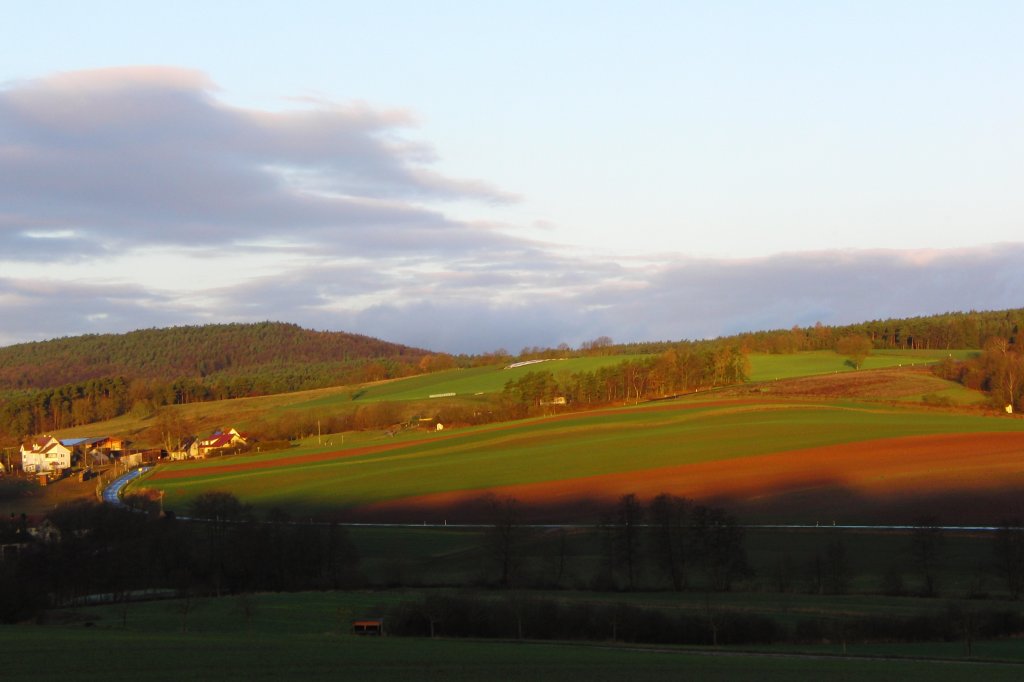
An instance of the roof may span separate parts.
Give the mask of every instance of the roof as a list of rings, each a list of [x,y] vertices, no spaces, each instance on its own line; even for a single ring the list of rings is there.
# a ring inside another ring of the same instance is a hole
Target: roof
[[[70,438],[62,439],[60,442],[67,447],[75,447],[81,445],[88,446],[108,440],[108,437],[87,437],[83,438]]]
[[[205,448],[216,448],[227,447],[232,444],[234,437],[232,434],[216,434],[201,441],[201,446]]]

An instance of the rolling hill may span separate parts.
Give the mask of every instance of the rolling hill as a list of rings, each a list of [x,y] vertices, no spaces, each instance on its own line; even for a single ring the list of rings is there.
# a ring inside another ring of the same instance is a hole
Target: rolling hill
[[[90,335],[19,344],[0,348],[0,389],[46,388],[107,377],[172,381],[189,377],[200,378],[220,373],[253,374],[269,368],[302,364],[341,363],[355,360],[393,358],[420,358],[429,352],[356,334],[307,330],[296,325],[276,322],[253,324],[218,324],[140,330],[124,334]]]
[[[617,497],[631,492],[650,498],[664,491],[706,501],[726,502],[751,518],[783,521],[912,519],[916,513],[955,512],[960,520],[991,521],[1011,511],[1024,487],[1024,469],[1018,463],[1024,447],[1024,420],[956,405],[977,401],[980,395],[913,366],[893,367],[786,379],[699,393],[672,400],[435,432],[338,434],[308,439],[285,451],[163,466],[143,484],[165,490],[167,504],[182,509],[203,490],[229,490],[260,510],[278,506],[328,518],[375,520],[478,518],[485,495],[511,496],[528,503],[543,520],[593,519]],[[423,384],[423,377],[379,386],[396,397],[404,383]],[[422,391],[457,385],[440,373]],[[945,396],[944,407],[929,406],[929,395]],[[330,395],[315,399],[329,406]]]

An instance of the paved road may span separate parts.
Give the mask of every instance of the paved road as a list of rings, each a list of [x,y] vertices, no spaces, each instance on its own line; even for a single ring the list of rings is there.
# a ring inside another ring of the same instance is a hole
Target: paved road
[[[130,482],[149,470],[149,467],[141,467],[141,468],[130,471],[116,479],[104,489],[102,496],[104,502],[116,505],[122,505],[121,494],[125,486]]]

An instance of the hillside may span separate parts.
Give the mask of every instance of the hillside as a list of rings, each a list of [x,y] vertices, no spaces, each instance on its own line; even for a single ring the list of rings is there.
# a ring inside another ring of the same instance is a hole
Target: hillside
[[[751,519],[812,522],[823,517],[849,522],[867,519],[909,520],[920,514],[955,513],[957,521],[991,522],[1010,512],[1024,487],[1018,465],[1024,425],[1020,419],[977,412],[859,401],[751,394],[733,398],[727,390],[701,393],[676,400],[426,433],[315,436],[286,451],[163,465],[143,484],[164,490],[170,508],[184,508],[201,491],[228,489],[259,509],[280,507],[333,519],[335,514],[367,521],[479,517],[479,501],[490,493],[518,498],[540,514],[540,520],[594,519],[602,506],[631,491],[647,499],[665,491],[704,501],[725,502]],[[879,372],[893,380],[893,371]]]
[[[292,324],[265,322],[254,324],[221,324],[140,330],[124,334],[89,335],[21,344],[0,348],[0,390],[48,388],[107,377],[172,381],[186,377],[201,378],[219,373],[242,374],[255,373],[265,368],[300,364],[341,363],[357,360],[395,358],[420,358],[426,351],[356,334],[307,330]]]
[[[140,417],[150,416],[163,406],[283,393],[418,374],[425,351],[354,334],[306,330],[291,324],[266,322],[255,324],[228,324],[141,330],[125,334],[93,335],[22,344],[0,349],[0,442],[9,444],[31,434],[94,423],[130,413]]]

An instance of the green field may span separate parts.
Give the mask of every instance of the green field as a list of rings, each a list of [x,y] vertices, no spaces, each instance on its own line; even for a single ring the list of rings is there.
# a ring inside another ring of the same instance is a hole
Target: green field
[[[417,594],[393,591],[272,594],[120,604],[49,613],[49,625],[0,626],[0,635],[14,654],[3,661],[3,679],[22,680],[277,680],[550,680],[581,679],[601,681],[694,679],[750,681],[808,679],[924,681],[961,680],[1018,680],[1024,671],[1024,651],[1018,640],[975,642],[973,661],[966,661],[959,642],[907,645],[851,644],[843,657],[840,645],[778,646],[758,655],[756,649],[626,646],[615,643],[558,643],[401,638],[359,638],[346,634],[351,619],[384,613],[388,606]],[[673,595],[637,596],[634,601],[663,606]],[[618,599],[622,596],[579,594],[567,599]],[[822,604],[823,613],[840,613],[843,605]]]
[[[388,401],[403,404],[408,414],[427,412],[449,403],[476,404],[501,391],[507,382],[534,371],[550,371],[557,377],[578,372],[587,372],[646,356],[600,356],[549,361],[511,369],[494,366],[452,370],[371,384],[333,387],[285,394],[169,406],[202,433],[228,424],[245,430],[250,424],[294,412],[308,412],[322,414],[353,411],[361,405],[381,401]],[[830,351],[812,351],[785,355],[751,354],[751,381],[765,381],[815,375],[852,372],[842,356]],[[116,434],[136,437],[154,425],[153,418],[127,414],[113,419],[54,432],[59,437],[78,437]],[[950,352],[944,351],[876,351],[865,363],[867,369],[936,362]],[[945,381],[945,386],[930,392],[949,397],[957,404],[977,401],[977,394]],[[962,358],[974,351],[950,351],[954,357]],[[906,400],[919,400],[921,396],[908,396]]]
[[[591,372],[601,368],[641,359],[647,356],[621,356],[615,355],[554,360],[508,369],[500,367],[486,367],[451,370],[368,386],[354,391],[357,401],[392,400],[399,401],[424,400],[433,395],[452,393],[463,398],[500,392],[508,381],[517,379],[530,372],[547,371],[557,376],[583,372]],[[778,355],[754,353],[750,355],[750,381],[757,381],[854,371],[843,356],[831,351],[807,351],[793,354]],[[863,370],[932,364],[948,356],[963,360],[976,351],[881,350],[873,352],[865,361]],[[325,397],[294,405],[302,408],[332,406],[352,395]]]
[[[960,413],[832,401],[819,403],[758,401],[747,404],[724,402],[699,403],[699,396],[676,402],[619,410],[604,410],[438,433],[412,433],[341,445],[342,436],[327,437],[332,446],[309,441],[283,452],[162,465],[161,471],[182,472],[185,477],[141,483],[166,489],[166,504],[179,509],[202,490],[228,489],[250,504],[263,508],[281,506],[305,513],[332,508],[345,508],[417,495],[570,479],[751,456],[790,450],[893,437],[936,434],[1024,431],[1024,424],[1019,420]],[[271,463],[271,468],[225,471],[225,464]],[[359,454],[356,447],[371,444],[389,447],[388,451]],[[300,463],[298,458],[335,451],[337,455],[319,461]]]
[[[432,397],[450,394],[463,399],[501,392],[507,382],[516,380],[530,372],[547,371],[557,376],[583,372],[591,372],[601,368],[639,359],[645,356],[599,356],[593,357],[558,359],[509,368],[491,366],[466,369],[455,369],[362,387],[343,395],[329,396],[295,404],[294,408],[313,408],[334,407],[353,399],[357,402],[368,402],[384,400],[395,401],[423,401]]]
[[[815,375],[857,371],[847,363],[847,358],[832,351],[805,351],[791,354],[774,354],[754,353],[749,356],[751,368],[749,377],[751,381],[765,381]],[[866,359],[862,369],[866,370],[905,366],[912,366],[933,364],[948,356],[961,361],[978,352],[965,350],[875,350]]]

